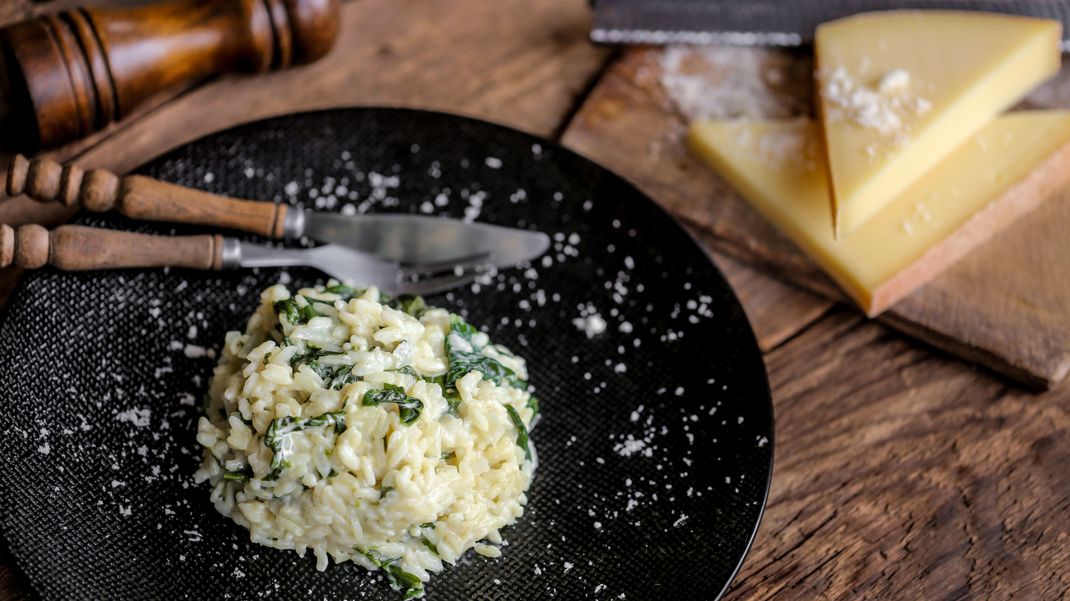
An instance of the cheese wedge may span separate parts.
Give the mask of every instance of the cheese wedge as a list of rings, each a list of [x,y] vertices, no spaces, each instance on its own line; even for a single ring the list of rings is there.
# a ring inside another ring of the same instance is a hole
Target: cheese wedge
[[[728,180],[758,210],[824,269],[872,317],[906,296],[1070,182],[1070,111],[1025,111],[997,118],[891,201],[886,208],[848,235],[836,240],[828,216],[828,187],[818,125],[808,120],[750,121],[706,121],[691,125],[690,147]]]
[[[1059,22],[989,13],[945,11],[894,11],[863,14],[818,26],[814,44],[820,113],[832,186],[834,223],[838,233],[850,232],[871,218],[909,185],[981,128],[1060,68],[1060,27]]]

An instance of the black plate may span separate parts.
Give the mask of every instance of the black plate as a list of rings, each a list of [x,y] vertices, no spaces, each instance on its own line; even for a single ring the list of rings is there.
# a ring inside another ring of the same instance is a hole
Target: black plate
[[[312,203],[331,209],[469,214],[490,223],[543,230],[557,239],[547,264],[505,271],[490,284],[429,299],[486,327],[493,338],[527,357],[544,414],[533,435],[541,458],[524,518],[503,532],[509,543],[500,559],[488,560],[471,555],[430,582],[429,599],[663,599],[713,599],[723,592],[748,549],[763,510],[771,470],[773,421],[763,360],[743,312],[727,283],[698,246],[669,216],[621,178],[551,143],[495,125],[448,115],[397,109],[359,109],[300,114],[243,126],[185,146],[139,170],[145,174],[230,195]],[[276,599],[397,599],[381,579],[349,563],[315,572],[314,559],[251,544],[245,531],[214,512],[207,488],[191,482],[202,452],[195,442],[195,424],[214,362],[198,348],[219,349],[227,329],[242,329],[261,289],[287,276],[297,285],[312,284],[323,277],[311,270],[212,273],[147,271],[71,274],[44,269],[27,277],[11,301],[0,331],[0,469],[0,523],[13,555],[45,599],[105,598]],[[80,222],[161,233],[193,233],[197,228],[134,224],[117,217],[83,216]],[[589,304],[608,322],[608,330],[590,339],[572,323]]]

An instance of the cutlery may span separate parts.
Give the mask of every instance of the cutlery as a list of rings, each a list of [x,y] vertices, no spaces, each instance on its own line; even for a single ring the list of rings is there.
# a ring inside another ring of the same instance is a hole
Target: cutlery
[[[113,210],[133,219],[201,224],[238,230],[276,239],[291,239],[305,236],[321,242],[338,244],[396,261],[422,263],[485,255],[489,257],[487,263],[499,267],[509,267],[541,255],[550,245],[549,237],[543,233],[436,217],[409,215],[344,215],[304,210],[269,202],[236,199],[137,175],[120,176],[104,169],[85,170],[75,165],[64,165],[48,159],[31,160],[17,154],[8,170],[6,191],[9,196],[23,194],[40,202],[60,202],[67,206],[79,205],[95,213]]]
[[[404,265],[339,245],[325,245],[310,249],[283,249],[248,243],[219,235],[161,236],[81,226],[67,225],[48,230],[38,225],[23,225],[16,229],[6,225],[0,225],[0,268],[15,265],[29,269],[50,265],[66,271],[78,271],[125,268],[174,267],[216,271],[239,268],[294,266],[313,267],[341,281],[376,287],[388,294],[431,294],[462,286],[475,280],[486,256],[473,256],[468,259]]]

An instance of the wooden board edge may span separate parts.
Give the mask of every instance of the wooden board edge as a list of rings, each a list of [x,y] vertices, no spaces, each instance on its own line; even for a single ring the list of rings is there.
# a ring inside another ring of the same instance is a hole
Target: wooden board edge
[[[1050,199],[1061,189],[1070,184],[1070,142],[1066,142],[1029,172],[1025,178],[1014,184],[925,252],[874,290],[870,302],[862,308],[869,317],[877,317],[942,273],[980,246],[1011,226]]]
[[[949,336],[896,313],[895,306],[870,320],[887,326],[965,361],[972,362],[1034,390],[1050,390],[1056,387],[1070,375],[1070,361],[1064,361],[1053,369],[1043,370],[1012,364],[1006,357]],[[861,311],[833,281],[822,272],[815,275],[788,269],[774,261],[759,260],[749,249],[741,248],[732,240],[711,233],[704,238],[710,247],[756,269],[856,311]]]
[[[1070,361],[1062,362],[1056,369],[1042,373],[1009,363],[1004,357],[948,336],[891,312],[887,312],[876,318],[876,321],[948,353],[959,359],[975,363],[984,368],[1011,379],[1036,391],[1053,390],[1070,374]]]

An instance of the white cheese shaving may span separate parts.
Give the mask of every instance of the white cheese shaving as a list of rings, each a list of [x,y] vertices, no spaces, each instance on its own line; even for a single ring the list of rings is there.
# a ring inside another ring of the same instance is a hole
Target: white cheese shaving
[[[572,323],[580,330],[584,332],[588,338],[592,338],[604,332],[607,326],[606,322],[599,314],[595,313],[590,315],[579,317],[572,320]]]
[[[822,84],[821,95],[826,104],[826,117],[832,121],[843,120],[863,128],[875,130],[883,135],[903,134],[907,128],[904,121],[923,114],[932,108],[928,100],[911,93],[912,81],[909,73],[902,69],[893,69],[878,78],[875,86],[869,86],[851,76],[842,66],[821,74]]]

